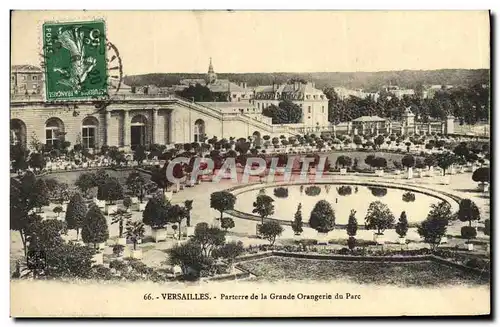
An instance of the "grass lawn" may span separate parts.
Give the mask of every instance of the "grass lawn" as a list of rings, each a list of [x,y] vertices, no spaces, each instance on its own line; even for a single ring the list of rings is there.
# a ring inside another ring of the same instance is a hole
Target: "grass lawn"
[[[403,286],[430,286],[453,285],[475,285],[488,284],[489,281],[447,266],[432,262],[391,263],[387,262],[358,262],[289,258],[279,257],[278,256],[241,263],[242,267],[257,275],[257,280],[264,281],[296,280],[329,281],[335,280],[351,282],[362,284],[373,284]]]
[[[374,155],[378,157],[382,157],[386,159],[388,168],[394,168],[393,162],[397,161],[397,162],[401,163],[401,159],[408,153],[404,152],[400,153],[375,151],[337,151],[328,153],[328,158],[333,167],[336,161],[339,156],[344,155],[351,157],[351,158],[354,163],[354,159],[358,159],[358,169],[366,169],[370,168],[365,162],[365,158],[369,155]],[[415,157],[419,156],[414,155]]]

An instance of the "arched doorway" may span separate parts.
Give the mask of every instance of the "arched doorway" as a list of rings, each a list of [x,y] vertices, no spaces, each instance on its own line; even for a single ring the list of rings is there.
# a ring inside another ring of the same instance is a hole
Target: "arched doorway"
[[[22,144],[20,145],[26,146],[26,135],[27,135],[25,123],[21,120],[17,119],[11,119],[10,123],[11,145]]]
[[[260,132],[256,131],[252,134],[254,141],[254,145],[257,146],[261,146],[261,136]]]
[[[82,146],[87,149],[94,149],[98,147],[97,143],[98,135],[98,120],[94,117],[90,116],[83,119],[82,124]]]
[[[205,129],[205,122],[201,119],[199,119],[195,121],[194,130],[194,142],[202,142],[204,141]]]
[[[45,144],[54,146],[58,146],[60,141],[64,135],[64,125],[61,119],[53,117],[53,118],[48,119],[45,124]]]
[[[139,145],[144,146],[147,144],[147,120],[145,116],[141,115],[137,115],[132,118],[131,125],[131,147],[135,147]]]

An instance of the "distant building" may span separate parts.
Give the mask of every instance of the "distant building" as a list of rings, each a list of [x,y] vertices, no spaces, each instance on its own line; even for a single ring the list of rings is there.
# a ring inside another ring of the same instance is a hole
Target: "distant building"
[[[383,87],[384,91],[393,95],[397,98],[400,99],[402,99],[405,95],[410,96],[414,96],[415,94],[415,90],[411,89],[407,89],[401,88],[397,86],[391,85],[387,86],[385,86]]]
[[[212,64],[212,59],[210,58],[209,68],[205,79],[184,79],[180,81],[180,85],[174,86],[174,90],[177,92],[181,91],[190,86],[200,85],[205,86],[211,91],[216,101],[239,102],[245,102],[250,103],[253,94],[252,90],[248,89],[246,83],[239,83],[237,84],[226,79],[218,79]]]
[[[11,67],[11,79],[10,86],[11,94],[18,94],[25,95],[40,94],[44,91],[42,90],[43,84],[43,71],[41,68],[31,65],[15,65]]]
[[[363,99],[370,97],[376,101],[377,101],[379,97],[379,93],[372,92],[365,92],[361,89],[349,89],[342,87],[335,87],[334,90],[338,96],[341,100],[344,100],[352,96]]]
[[[328,100],[323,91],[316,89],[314,83],[303,83],[295,81],[296,82],[280,85],[276,84],[265,86],[258,86],[254,88],[253,101],[258,110],[262,110],[273,104],[277,106],[282,100],[289,100],[302,108],[302,123],[308,126],[321,126],[328,125]]]

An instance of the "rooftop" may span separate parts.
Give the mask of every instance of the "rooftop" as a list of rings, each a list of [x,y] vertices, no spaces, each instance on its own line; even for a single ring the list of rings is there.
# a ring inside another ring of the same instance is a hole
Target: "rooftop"
[[[32,65],[14,65],[11,68],[13,73],[14,72],[43,72],[43,70],[39,67]]]

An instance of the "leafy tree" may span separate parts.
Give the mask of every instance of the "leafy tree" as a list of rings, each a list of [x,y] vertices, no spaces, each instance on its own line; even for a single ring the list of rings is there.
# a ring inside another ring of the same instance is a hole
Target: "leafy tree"
[[[298,105],[289,100],[283,100],[277,106],[273,104],[262,110],[263,115],[272,118],[272,124],[290,124],[299,123],[302,119],[302,108]]]
[[[319,200],[316,204],[311,212],[309,222],[310,227],[316,230],[321,233],[327,233],[335,228],[335,215],[334,211],[329,202],[325,200]]]
[[[145,233],[144,223],[140,221],[132,221],[128,220],[127,222],[126,229],[126,236],[132,241],[133,245],[133,249],[136,250],[136,246],[139,240],[143,238]]]
[[[97,244],[102,243],[107,241],[109,237],[109,232],[107,223],[105,218],[103,214],[100,210],[96,205],[92,205],[87,213],[86,217],[83,223],[82,230],[82,238],[85,243],[90,243],[94,244],[94,248],[97,248]]]
[[[199,244],[202,251],[203,256],[207,257],[211,257],[213,250],[221,246],[225,243],[225,232],[220,229],[216,227],[211,227],[204,223],[200,223],[196,225],[194,233],[192,239],[195,243]]]
[[[448,203],[442,202],[437,205],[433,204],[429,213],[426,219],[419,225],[417,230],[420,236],[423,237],[425,242],[430,244],[431,247],[434,251],[440,243],[442,238],[446,233],[448,223],[452,216],[450,207]]]
[[[26,170],[28,167],[27,159],[29,155],[29,152],[24,145],[18,143],[10,147],[10,153],[12,164],[12,168],[17,171],[22,170]]]
[[[352,164],[352,159],[348,156],[346,156],[342,155],[338,157],[335,163],[343,168],[350,167]]]
[[[126,196],[123,200],[123,205],[126,209],[127,212],[128,210],[132,205],[132,199],[130,197]]]
[[[348,238],[347,245],[348,243],[348,247],[352,252],[356,246],[356,238],[351,236]]]
[[[278,222],[274,221],[268,221],[264,223],[262,223],[259,227],[259,234],[269,241],[271,246],[274,245],[276,238],[281,235],[284,229],[283,228]]]
[[[402,165],[407,168],[414,167],[415,165],[415,159],[413,155],[409,154],[406,154],[401,160]]]
[[[57,206],[55,207],[54,207],[53,211],[57,216],[58,219],[60,214],[61,213],[63,212],[63,208],[61,206]]]
[[[484,225],[485,223],[484,230],[484,234],[489,236],[491,234],[491,230],[490,219],[486,219]]]
[[[274,214],[274,199],[269,196],[263,194],[257,196],[256,200],[253,204],[254,209],[253,207],[252,213],[254,213],[258,214],[261,218],[261,224],[265,223],[264,222],[264,219]]]
[[[186,208],[186,223],[189,228],[191,225],[191,211],[193,207],[193,200],[185,200],[184,205],[185,210]]]
[[[32,153],[28,162],[30,167],[31,167],[35,169],[42,169],[46,166],[46,162],[45,159],[41,153]]]
[[[30,197],[31,204],[33,208],[37,208],[39,211],[44,206],[50,205],[48,189],[46,184],[44,180],[40,178],[36,180],[33,188]]]
[[[351,209],[351,211],[348,219],[348,223],[346,227],[346,229],[348,236],[352,237],[356,236],[358,228],[357,220],[355,216],[356,212],[354,209]]]
[[[459,209],[457,213],[457,215],[460,221],[464,222],[468,222],[470,228],[472,225],[472,221],[476,220],[480,220],[480,214],[479,209],[475,203],[472,200],[468,199],[462,199],[459,204]]]
[[[169,260],[170,264],[175,265],[179,265],[184,273],[182,274],[187,274],[188,270],[190,267],[199,271],[203,268],[203,264],[205,261],[201,248],[199,244],[193,241],[188,241],[188,242],[180,244],[175,245],[171,248],[167,250],[169,256]]]
[[[457,159],[455,155],[453,153],[449,152],[442,152],[444,153],[437,154],[436,158],[437,164],[442,170],[443,168],[443,176],[447,175],[446,174],[446,170],[455,163],[456,163]]]
[[[177,223],[179,232],[178,239],[181,239],[181,228],[182,220],[186,218],[187,216],[187,212],[185,208],[177,204],[176,205],[172,205],[168,207],[167,213],[169,221]]]
[[[131,213],[127,212],[127,211],[120,208],[110,215],[112,216],[111,224],[115,224],[118,223],[119,231],[119,238],[123,238],[123,233],[124,223],[126,223],[130,220],[132,216]]]
[[[236,242],[232,241],[234,242],[229,242],[217,249],[213,253],[215,258],[222,258],[228,261],[229,265],[232,266],[235,259],[239,256],[244,253],[244,247],[242,242],[240,241]]]
[[[135,161],[137,161],[140,165],[145,160],[147,156],[144,147],[140,145],[139,145],[135,148],[133,156]]]
[[[146,192],[147,183],[143,176],[136,170],[130,172],[127,178],[126,183],[127,189],[132,192],[133,192],[134,195],[138,197],[139,201],[142,203],[144,199]]]
[[[101,190],[100,194],[103,195],[103,199],[110,202],[112,204],[116,203],[114,202],[123,198],[123,188],[120,182],[115,178],[109,178],[103,186],[101,186]]]
[[[374,140],[374,142],[378,149],[379,147],[380,149],[380,147],[385,141],[385,137],[382,135],[378,135]]]
[[[77,233],[77,241],[78,239],[80,230],[83,226],[85,218],[87,214],[87,206],[83,198],[80,193],[75,193],[72,197],[67,207],[65,219],[68,229],[75,229]]]
[[[401,238],[406,237],[406,236],[408,229],[408,223],[407,216],[405,211],[402,211],[398,222],[397,223],[395,227],[396,232]]]
[[[149,226],[153,229],[157,229],[164,228],[168,221],[168,210],[169,204],[164,201],[158,197],[152,197],[148,202],[143,213],[143,223]]]
[[[222,217],[224,212],[229,210],[233,210],[236,200],[236,196],[233,194],[229,192],[225,191],[221,191],[219,192],[215,192],[211,194],[210,201],[210,208],[212,208],[220,212],[220,219],[224,218]]]
[[[296,214],[295,212],[294,220],[291,225],[295,235],[300,235],[303,231],[302,211],[302,207],[301,203],[299,203],[297,209]]]
[[[355,135],[353,139],[353,141],[358,148],[360,148],[358,147],[362,144],[363,140],[361,137],[362,136],[356,135]]]
[[[371,167],[374,167],[374,163],[376,158],[375,155],[369,155],[365,158],[364,162],[366,162],[364,163]]]
[[[476,182],[480,182],[482,184],[491,182],[490,181],[490,168],[488,167],[482,167],[475,170],[472,175],[472,180]]]
[[[229,217],[225,217],[221,219],[221,228],[226,231],[235,227],[235,224],[233,219]]]
[[[95,250],[91,248],[70,242],[71,243],[64,243],[48,251],[45,251],[46,255],[46,265],[44,271],[44,276],[55,278],[90,278],[91,276],[93,262],[92,257],[95,252]]]
[[[192,85],[178,93],[181,97],[197,102],[211,102],[215,100],[216,99],[215,95],[211,92],[209,88],[198,83],[196,85]],[[227,101],[227,99],[219,99],[217,100]]]
[[[387,205],[379,201],[374,202],[370,203],[367,213],[365,217],[365,225],[367,230],[372,229],[377,230],[377,235],[382,235],[385,230],[392,227],[395,220],[394,216],[390,210]]]
[[[78,178],[75,184],[82,192],[85,196],[87,196],[89,190],[96,186],[95,175],[91,173],[82,173]]]

